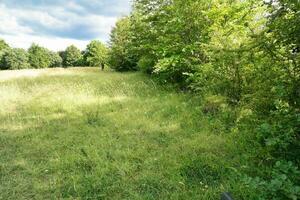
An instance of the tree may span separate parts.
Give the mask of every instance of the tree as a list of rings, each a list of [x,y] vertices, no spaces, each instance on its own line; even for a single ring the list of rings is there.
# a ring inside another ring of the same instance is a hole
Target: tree
[[[29,61],[28,54],[24,49],[15,48],[13,49],[6,49],[1,59],[1,69],[8,69],[12,70],[19,69],[25,69],[30,67]]]
[[[81,52],[76,46],[72,45],[68,47],[67,47],[64,53],[63,54],[63,66],[67,67],[78,66],[80,63],[80,61],[82,57]]]
[[[139,61],[138,62],[139,67],[150,73],[154,73],[161,78],[186,87],[187,74],[195,73],[195,67],[207,61],[200,44],[207,41],[207,27],[209,23],[207,18],[203,12],[209,8],[209,1],[199,0],[195,1],[191,0],[181,1],[183,0],[136,0],[133,13],[131,18],[132,22],[133,38],[132,42]]]
[[[131,25],[130,18],[126,17],[125,17],[118,20],[110,35],[110,41],[109,43],[110,49],[108,61],[111,67],[112,68],[121,71],[135,70],[137,69],[137,65],[136,61],[135,56],[133,53],[133,47],[131,41]]]
[[[29,62],[32,67],[37,69],[40,68],[47,68],[49,67],[51,63],[50,52],[48,49],[41,47],[36,44],[32,44],[32,46],[28,49],[29,57]]]
[[[5,50],[9,48],[8,44],[3,40],[0,39],[0,69],[5,68],[3,65],[2,63],[1,65],[3,54],[4,56]]]
[[[300,2],[296,0],[279,0],[274,3],[274,1],[268,1],[267,5],[269,14],[265,32],[260,36],[260,47],[269,58],[273,66],[272,68],[276,75],[276,79],[271,78],[276,81],[276,87],[281,96],[293,106],[300,108],[300,92],[299,88],[300,82],[300,20],[299,12],[300,8]]]
[[[86,63],[90,66],[100,66],[104,67],[105,63],[106,65],[107,56],[107,52],[108,52],[107,48],[102,42],[95,40],[93,40],[88,44],[85,52],[84,53],[84,59]]]
[[[5,50],[3,49],[9,48],[9,46],[4,40],[0,39],[0,51]]]
[[[62,65],[62,61],[63,63],[62,57],[58,54],[60,53],[54,52],[49,52],[50,56],[50,66],[48,67],[61,67]]]

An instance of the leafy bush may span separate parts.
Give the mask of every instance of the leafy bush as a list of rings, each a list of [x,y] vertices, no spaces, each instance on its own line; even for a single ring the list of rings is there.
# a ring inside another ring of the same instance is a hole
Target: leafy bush
[[[265,121],[260,127],[257,135],[260,142],[262,142],[262,145],[266,146],[271,153],[277,157],[281,157],[286,159],[293,160],[297,162],[297,157],[300,153],[300,143],[298,139],[300,135],[299,136],[300,130],[300,112],[294,109],[286,102],[281,101],[277,101],[275,104],[275,110],[272,111],[270,115],[269,120]]]
[[[211,114],[215,114],[217,113],[226,107],[227,107],[226,98],[222,96],[212,95],[204,98],[204,100],[202,110],[203,113]]]
[[[153,71],[154,66],[155,62],[153,58],[151,58],[148,56],[144,56],[141,58],[140,59],[137,64],[139,69],[140,70],[149,74],[151,74]]]
[[[273,168],[269,170],[269,176],[264,179],[257,177],[253,178],[249,177],[245,177],[243,181],[247,188],[251,188],[254,192],[251,199],[266,200],[268,199],[279,200],[285,199],[296,200],[300,197],[300,172],[298,168],[294,166],[292,162],[281,161],[277,161]]]

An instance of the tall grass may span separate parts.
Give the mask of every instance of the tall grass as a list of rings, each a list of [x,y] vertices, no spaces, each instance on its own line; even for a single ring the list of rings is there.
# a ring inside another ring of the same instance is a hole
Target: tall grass
[[[224,124],[203,114],[200,100],[190,94],[180,94],[171,88],[159,85],[141,73],[117,73],[91,68],[71,68],[69,69],[53,69],[0,72],[0,199],[218,199],[222,191],[235,191],[237,195],[241,195],[238,181],[232,179],[229,175],[234,167],[240,167],[242,158],[236,149],[234,139],[226,134],[222,128]]]

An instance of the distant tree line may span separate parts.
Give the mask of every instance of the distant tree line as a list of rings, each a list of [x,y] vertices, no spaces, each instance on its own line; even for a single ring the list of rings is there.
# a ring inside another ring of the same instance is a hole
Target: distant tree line
[[[80,51],[76,46],[72,45],[67,47],[65,51],[55,52],[49,50],[36,44],[32,44],[30,48],[27,51],[23,49],[17,48],[11,48],[4,40],[0,40],[0,69],[5,70],[24,69],[31,68],[35,69],[42,68],[65,67],[90,66],[96,66],[98,67],[106,65],[107,52],[108,52],[107,48],[102,42],[95,40],[90,42],[87,47],[84,51]]]

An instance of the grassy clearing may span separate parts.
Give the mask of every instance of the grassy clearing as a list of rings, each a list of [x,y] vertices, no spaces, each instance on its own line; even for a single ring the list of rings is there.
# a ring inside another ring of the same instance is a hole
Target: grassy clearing
[[[234,182],[227,175],[230,166],[240,166],[234,150],[234,141],[224,133],[220,123],[202,114],[200,100],[188,94],[179,94],[172,89],[160,86],[141,73],[115,73],[92,68],[73,68],[69,69],[56,69],[9,71],[0,72],[0,199],[218,199],[221,191],[232,190]]]

